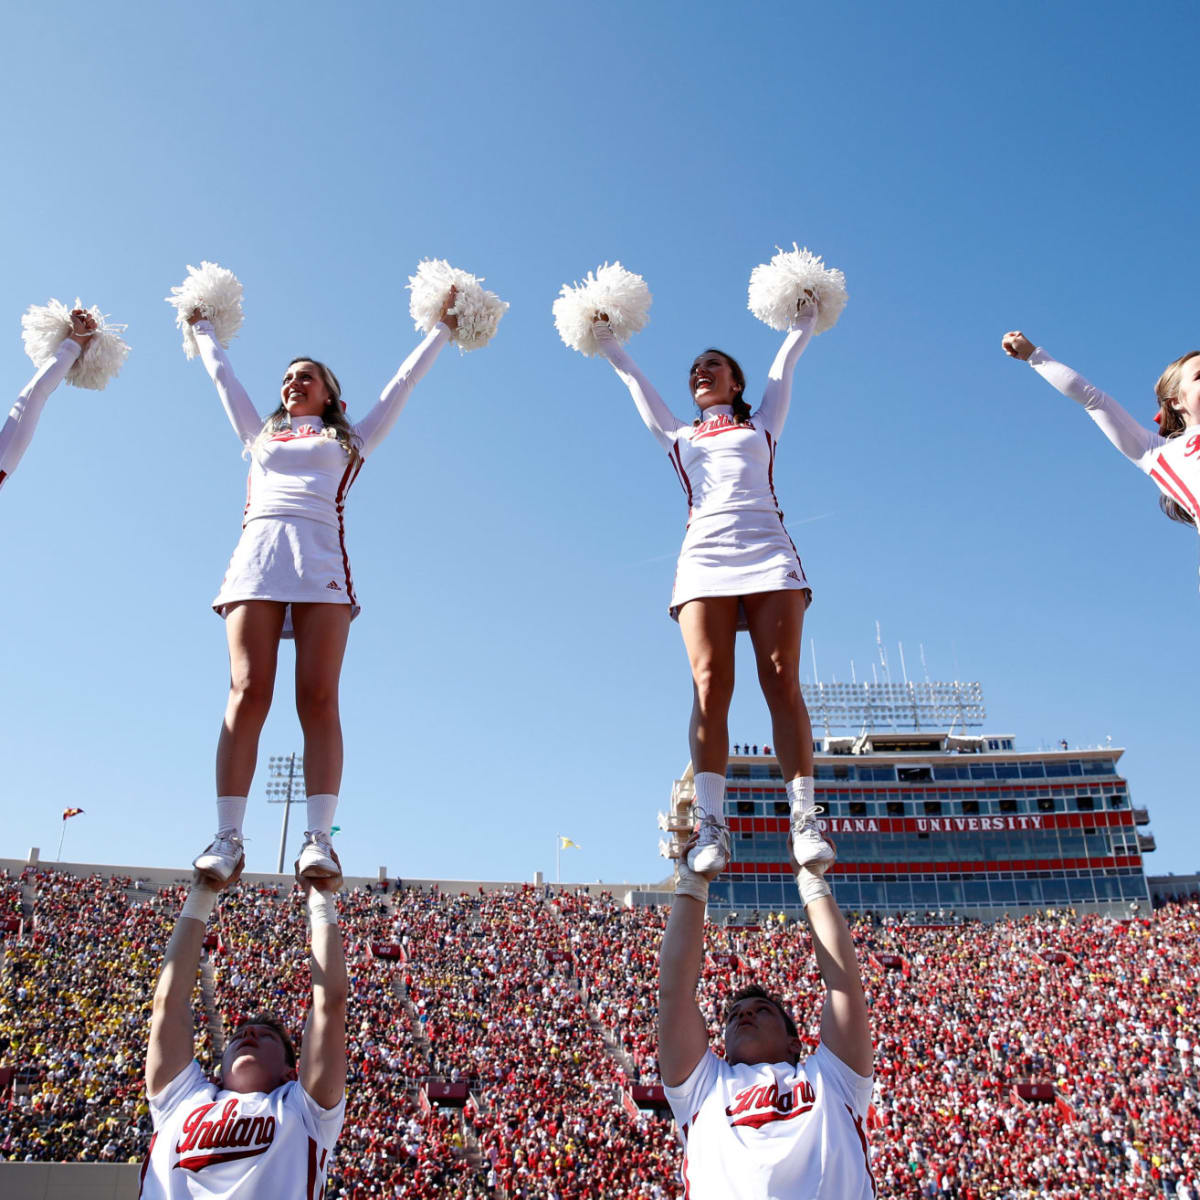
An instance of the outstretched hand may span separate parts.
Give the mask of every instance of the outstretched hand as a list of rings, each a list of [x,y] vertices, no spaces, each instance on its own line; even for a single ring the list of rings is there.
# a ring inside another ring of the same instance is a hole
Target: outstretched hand
[[[706,872],[696,872],[688,864],[688,856],[698,843],[699,839],[699,830],[692,833],[684,845],[682,854],[678,860],[678,869],[681,873],[685,872],[705,879],[711,882],[720,874],[721,868],[716,868]]]
[[[229,889],[239,881],[245,868],[245,860],[243,855],[231,875],[224,881],[219,880],[216,876],[193,869],[192,882],[193,887],[202,885],[214,891],[219,892]]]
[[[457,289],[456,285],[451,285],[438,320],[453,332],[457,332],[458,324],[458,315],[453,312],[457,297]]]
[[[194,325],[201,320],[205,319],[204,314],[201,308],[197,307],[192,310],[192,311],[186,319],[189,325]]]
[[[836,860],[837,847],[833,838],[826,833],[822,833],[822,837],[834,851],[836,858],[826,861],[817,861],[811,864],[800,864],[795,856],[791,836],[787,838],[788,851],[790,864],[793,876],[798,877],[801,870],[806,868],[814,873],[823,875],[826,871]]]
[[[340,859],[336,851],[331,849],[331,855],[338,868],[338,874],[334,876],[301,876],[297,873],[297,879],[306,897],[310,891],[315,890],[322,893],[331,894],[337,893],[342,887],[344,883],[341,867]]]
[[[1011,357],[1027,362],[1036,347],[1021,331],[1010,331],[1003,336],[1002,347],[1005,353]]]
[[[88,340],[94,335],[98,328],[98,322],[92,314],[81,308],[74,308],[70,313],[72,328],[67,338],[76,342],[85,350],[88,344]]]

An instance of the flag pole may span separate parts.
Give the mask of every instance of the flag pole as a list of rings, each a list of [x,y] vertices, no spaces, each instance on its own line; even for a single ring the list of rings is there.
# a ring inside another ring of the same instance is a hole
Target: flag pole
[[[61,857],[63,844],[65,837],[65,831],[67,824],[67,819],[65,816],[62,820],[62,828],[59,845],[56,857],[56,861],[60,862],[62,861]]]
[[[561,844],[561,835],[556,835],[556,884],[560,883],[560,866]]]

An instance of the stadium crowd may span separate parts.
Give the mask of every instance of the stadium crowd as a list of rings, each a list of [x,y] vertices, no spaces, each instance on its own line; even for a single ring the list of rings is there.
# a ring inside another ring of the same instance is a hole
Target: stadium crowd
[[[623,908],[607,897],[512,887],[468,896],[413,889],[360,889],[342,895],[341,914],[351,978],[348,1109],[327,1196],[537,1200],[678,1197],[679,1148],[668,1118],[629,1112],[624,1083],[653,1083],[656,958],[664,910]],[[1129,1200],[1200,1200],[1200,904],[1190,899],[1130,922],[1058,912],[989,926],[856,921],[853,926],[870,998],[877,1057],[872,1143],[880,1195],[915,1200],[1079,1200],[1100,1193]],[[5,937],[0,965],[0,1065],[16,1072],[0,1113],[0,1159],[136,1161],[145,1148],[149,1122],[140,1078],[149,1002],[161,954],[184,893],[177,887],[138,893],[128,880],[28,871],[23,880],[33,919]],[[309,992],[303,909],[294,890],[243,884],[223,901],[212,931],[212,1009],[218,1028],[259,1007],[273,1008],[299,1033]],[[753,977],[790,1002],[808,1042],[814,1045],[821,993],[804,923],[774,919],[754,928],[711,926],[701,1005],[715,1033],[721,996]],[[419,1089],[430,1078],[467,1084],[465,1107],[430,1107]],[[214,1056],[200,989],[196,1001],[199,1055],[207,1070]],[[22,896],[16,881],[0,879],[0,914],[20,912]],[[1028,1103],[1014,1089],[1030,1079],[1051,1084],[1049,1103]]]

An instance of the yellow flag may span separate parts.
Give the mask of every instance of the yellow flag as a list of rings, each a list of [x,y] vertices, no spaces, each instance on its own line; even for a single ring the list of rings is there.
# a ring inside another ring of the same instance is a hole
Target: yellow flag
[[[560,849],[573,848],[581,848],[578,843],[567,837],[560,834]]]

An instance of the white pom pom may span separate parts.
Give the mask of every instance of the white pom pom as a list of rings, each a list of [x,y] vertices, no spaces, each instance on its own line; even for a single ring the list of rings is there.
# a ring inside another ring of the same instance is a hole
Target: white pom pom
[[[165,300],[176,308],[176,323],[183,335],[183,347],[186,357],[190,359],[197,355],[198,347],[188,319],[197,308],[212,325],[216,338],[226,348],[239,332],[244,316],[242,304],[243,286],[232,272],[214,263],[203,260],[199,269],[188,265],[188,275],[180,286],[172,287],[170,296]]]
[[[127,328],[124,324],[113,323],[95,306],[85,311],[96,321],[96,328],[66,376],[67,382],[74,386],[91,390],[102,390],[111,379],[117,376],[131,348],[119,335]],[[26,353],[39,368],[52,358],[60,345],[72,331],[71,309],[57,299],[51,299],[46,306],[31,306],[22,317],[22,334]],[[83,307],[77,298],[74,308]]]
[[[774,329],[783,331],[789,328],[799,311],[815,302],[818,310],[814,333],[819,334],[833,327],[839,318],[847,300],[844,274],[839,270],[826,267],[821,257],[793,243],[793,251],[779,250],[769,263],[756,266],[751,273],[747,305],[754,315]]]
[[[508,307],[496,294],[481,287],[482,279],[451,265],[443,259],[426,259],[419,264],[416,273],[409,278],[410,312],[418,332],[429,333],[437,323],[451,286],[457,289],[455,303],[451,311],[457,318],[457,328],[451,338],[463,352],[483,347],[495,334],[499,321]]]
[[[589,272],[582,283],[563,286],[553,305],[555,323],[560,336],[566,345],[588,356],[594,356],[600,352],[592,328],[597,313],[606,313],[614,337],[622,343],[646,326],[652,297],[644,278],[625,269],[619,262],[605,263],[593,273]]]

